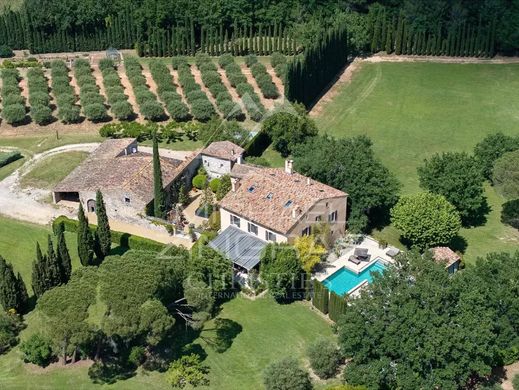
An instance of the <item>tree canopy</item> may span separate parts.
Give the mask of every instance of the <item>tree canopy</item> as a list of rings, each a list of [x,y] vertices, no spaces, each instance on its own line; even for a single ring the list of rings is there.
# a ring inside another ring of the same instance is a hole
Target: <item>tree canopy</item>
[[[338,139],[325,136],[317,136],[311,138],[304,143],[296,147],[293,153],[295,169],[305,175],[348,193],[351,203],[348,223],[350,231],[360,231],[366,229],[370,218],[374,220],[374,215],[383,213],[397,201],[397,196],[400,186],[394,175],[375,157],[373,153],[371,140],[366,136]]]
[[[273,363],[266,368],[264,372],[264,383],[266,390],[311,390],[312,386],[308,372],[305,371],[294,358],[286,358],[284,359]]]
[[[439,245],[447,245],[457,235],[461,225],[460,216],[454,207],[443,197],[445,196],[424,192],[418,194],[403,196],[391,210],[391,219],[395,227],[401,231],[402,236],[412,244],[422,249]]]
[[[490,180],[495,161],[500,158],[504,154],[519,149],[519,137],[513,137],[505,135],[502,133],[496,133],[487,136],[476,145],[474,149],[474,155],[480,166],[485,177]]]
[[[423,189],[433,193],[443,195],[458,211],[464,223],[470,223],[480,219],[486,205],[483,186],[484,178],[481,173],[480,167],[475,158],[465,153],[449,152],[448,153],[436,154],[429,159],[425,160],[424,165],[418,168],[418,173],[420,181],[420,185]]]
[[[519,198],[519,150],[516,151],[505,153],[499,159],[495,161],[494,167],[492,173],[492,182],[499,192],[508,199],[515,199]]]
[[[374,275],[374,281],[361,294],[360,298],[350,300],[348,308],[338,324],[340,345],[346,356],[353,358],[344,371],[344,379],[352,385],[365,385],[370,389],[409,388],[430,388],[455,389],[463,387],[472,376],[486,376],[500,359],[499,347],[496,343],[503,333],[516,336],[516,328],[501,331],[501,321],[509,314],[515,315],[510,300],[505,300],[503,310],[499,316],[500,298],[514,294],[503,288],[495,278],[491,283],[489,269],[496,269],[504,262],[508,263],[505,269],[517,263],[519,257],[500,256],[503,261],[495,265],[489,260],[484,267],[451,278],[442,266],[433,261],[430,255],[422,256],[417,252],[403,254],[395,265],[386,269],[383,274]],[[515,283],[518,270],[513,270],[513,280],[504,284]],[[489,282],[494,286],[488,293],[484,290]],[[500,348],[509,346],[512,339],[507,339]],[[491,295],[497,288],[502,292],[492,298]],[[487,281],[480,280],[486,274]]]

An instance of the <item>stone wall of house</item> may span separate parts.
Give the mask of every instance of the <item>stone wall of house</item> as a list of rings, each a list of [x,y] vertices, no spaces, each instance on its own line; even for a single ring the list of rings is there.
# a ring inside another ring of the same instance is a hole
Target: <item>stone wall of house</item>
[[[341,197],[339,198],[332,198],[318,201],[314,205],[299,221],[291,230],[288,235],[289,237],[289,242],[293,242],[294,239],[302,235],[304,230],[319,222],[325,222],[330,224],[333,239],[335,240],[345,233],[347,213],[347,197]],[[330,217],[336,210],[337,216],[335,221],[330,221]]]
[[[108,217],[126,221],[132,221],[140,214],[145,215],[145,208],[146,204],[139,198],[133,194],[125,191],[105,191],[103,194],[103,198],[105,202]],[[80,192],[80,200],[85,210],[89,211],[89,204],[94,203],[95,205],[96,193],[94,192]]]
[[[232,164],[230,160],[226,160],[204,155],[202,155],[202,163],[208,174],[211,179],[220,177],[225,174],[229,174],[232,168]]]
[[[240,220],[240,224],[239,228],[245,232],[255,235],[249,232],[248,224],[251,223],[258,227],[258,232],[257,237],[267,242],[266,235],[268,230],[276,235],[276,242],[280,243],[287,242],[287,237],[281,234],[268,229],[265,227],[244,218],[236,215]],[[221,231],[225,230],[227,227],[231,225],[231,215],[235,215],[225,209],[221,208],[220,210],[221,216]],[[233,225],[237,227],[239,226]]]

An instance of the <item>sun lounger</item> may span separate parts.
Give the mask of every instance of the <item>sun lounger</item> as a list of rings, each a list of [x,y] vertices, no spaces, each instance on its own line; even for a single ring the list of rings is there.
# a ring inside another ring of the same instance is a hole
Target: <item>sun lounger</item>
[[[399,254],[400,252],[400,250],[399,249],[394,247],[390,247],[386,253],[386,255],[392,258],[393,258]]]
[[[348,258],[348,262],[349,261],[357,265],[359,265],[361,262],[362,261],[355,256],[356,255],[352,255]]]
[[[364,248],[356,248],[353,255],[357,258],[365,261],[369,256],[368,253],[368,249]]]

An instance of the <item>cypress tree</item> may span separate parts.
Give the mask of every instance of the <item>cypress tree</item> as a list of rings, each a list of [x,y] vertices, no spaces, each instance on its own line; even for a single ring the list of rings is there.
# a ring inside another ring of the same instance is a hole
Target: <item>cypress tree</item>
[[[158,142],[156,134],[154,134],[153,139],[153,166],[154,188],[154,216],[157,218],[164,218],[166,210],[166,201],[163,186],[161,167],[158,146]]]
[[[96,206],[97,224],[96,235],[98,239],[99,247],[99,253],[96,254],[102,259],[108,255],[110,251],[111,247],[111,234],[106,208],[101,191],[98,190],[96,193]]]
[[[80,204],[78,214],[78,219],[79,221],[77,234],[78,236],[78,254],[82,265],[85,266],[92,265],[93,259],[93,240],[92,235],[89,229],[88,218],[86,217],[81,202]]]
[[[62,275],[61,266],[61,261],[58,257],[54,249],[52,240],[50,235],[48,235],[48,250],[47,254],[46,259],[47,260],[45,265],[48,283],[48,289],[52,288],[61,284],[62,280],[61,275]]]
[[[398,26],[396,31],[395,44],[395,54],[399,55],[402,54],[402,50],[403,32],[404,29],[402,12],[400,12],[398,20]]]
[[[393,32],[394,20],[390,23],[389,24],[388,29],[386,34],[385,49],[385,50],[387,54],[391,54],[393,50],[392,46]]]
[[[61,264],[61,279],[62,283],[67,283],[69,280],[72,272],[72,268],[70,255],[68,249],[64,233],[65,230],[63,221],[57,227],[56,235],[57,245],[56,252]]]
[[[43,267],[44,262],[43,261],[43,257],[39,243],[37,241],[36,248],[36,259],[32,265],[32,288],[35,296],[38,298],[45,292],[45,277]]]
[[[7,311],[13,309],[19,312],[23,312],[26,307],[27,301],[27,294],[25,286],[19,274],[17,279],[14,273],[12,264],[6,262],[4,258],[0,256],[0,303],[4,310]]]
[[[374,53],[378,51],[380,39],[381,31],[381,19],[380,15],[381,13],[380,9],[377,13],[377,10],[375,14],[371,19],[372,19],[374,24],[371,45],[371,52]]]

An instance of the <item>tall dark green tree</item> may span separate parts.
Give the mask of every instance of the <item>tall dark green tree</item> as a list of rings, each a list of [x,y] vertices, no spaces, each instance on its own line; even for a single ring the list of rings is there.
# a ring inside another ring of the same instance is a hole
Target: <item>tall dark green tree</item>
[[[57,255],[61,264],[61,277],[62,283],[66,283],[69,281],[72,271],[71,259],[67,245],[64,233],[65,230],[63,221],[57,226],[56,237],[57,245],[56,249]]]
[[[97,225],[96,234],[98,253],[96,253],[99,258],[102,259],[108,255],[111,249],[111,232],[109,224],[108,217],[106,212],[106,208],[101,191],[98,190],[96,193],[96,205]]]
[[[36,258],[32,265],[32,289],[36,297],[40,297],[45,291],[45,275],[43,271],[43,266],[44,262],[43,260],[43,256],[39,242],[37,242],[36,247]]]
[[[16,310],[16,312],[22,313],[26,308],[28,298],[25,285],[20,275],[16,276],[13,270],[12,264],[8,263],[4,258],[0,256],[0,304],[5,311],[12,309]]]
[[[77,233],[78,254],[82,265],[84,266],[93,265],[93,257],[94,253],[93,248],[93,238],[91,233],[89,227],[88,219],[85,214],[81,202],[79,206],[78,217],[79,221]]]
[[[158,218],[164,218],[166,211],[166,198],[163,186],[162,173],[161,168],[160,157],[158,147],[158,142],[156,133],[153,138],[153,167],[154,189],[154,216]]]

